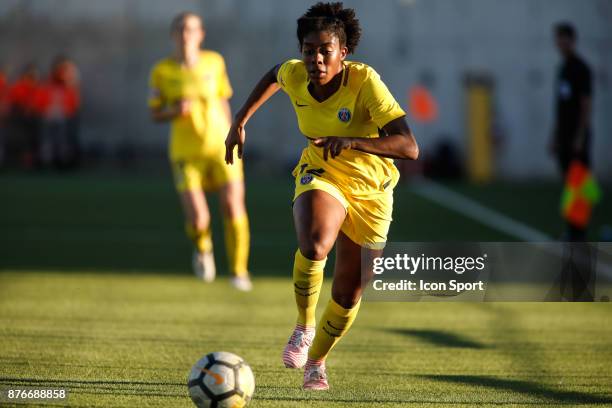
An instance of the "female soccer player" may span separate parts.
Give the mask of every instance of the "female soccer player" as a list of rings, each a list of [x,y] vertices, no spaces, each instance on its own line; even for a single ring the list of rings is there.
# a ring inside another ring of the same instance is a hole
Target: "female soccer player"
[[[224,220],[226,249],[230,271],[233,275],[231,282],[238,290],[251,290],[251,283],[247,269],[249,246],[248,220],[244,203],[243,166],[229,167],[224,161],[224,138],[232,121],[228,100],[232,93],[223,57],[214,51],[199,49],[206,35],[202,20],[197,14],[186,12],[176,16],[171,25],[171,33],[175,43],[175,54],[158,62],[152,70],[150,81],[152,95],[149,100],[152,117],[157,122],[171,122],[170,156],[175,182],[185,214],[187,235],[193,240],[195,248],[193,259],[194,272],[208,283],[214,279],[215,271],[210,224],[210,215],[204,191],[219,190]]]
[[[399,176],[392,159],[417,159],[418,147],[405,119],[405,114],[374,70],[365,64],[346,61],[347,55],[356,49],[361,31],[353,9],[343,8],[342,3],[317,3],[298,19],[297,34],[302,55],[302,60],[289,60],[273,68],[260,80],[235,118],[226,141],[226,162],[234,163],[233,150],[237,146],[238,158],[242,157],[246,123],[262,104],[281,87],[288,94],[295,109],[300,130],[308,138],[308,145],[294,171],[296,186],[293,205],[293,212],[299,247],[295,255],[293,278],[298,313],[297,324],[283,353],[284,365],[290,368],[300,368],[305,365],[303,389],[321,390],[329,388],[325,371],[325,360],[333,346],[348,330],[357,315],[364,282],[361,275],[361,251],[367,256],[379,256],[385,243],[392,212],[392,192]],[[337,254],[331,299],[315,332],[315,310],[322,282],[325,261],[335,242]]]

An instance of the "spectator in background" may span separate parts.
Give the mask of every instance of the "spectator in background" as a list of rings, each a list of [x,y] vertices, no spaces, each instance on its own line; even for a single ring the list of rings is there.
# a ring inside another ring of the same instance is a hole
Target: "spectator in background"
[[[592,80],[590,68],[576,52],[577,32],[571,24],[564,22],[557,24],[554,29],[556,45],[563,59],[558,71],[555,91],[556,103],[556,118],[550,147],[552,152],[557,158],[564,180],[571,162],[577,160],[583,163],[586,167],[590,167],[591,124],[592,88]],[[567,241],[581,241],[586,239],[586,228],[581,228],[568,224]]]
[[[8,96],[8,85],[6,73],[4,66],[0,64],[0,168],[3,167],[5,158],[5,139],[7,120],[9,111]]]
[[[1,63],[0,65],[0,98],[4,97],[7,91],[8,86],[6,72],[5,68]]]
[[[48,81],[41,85],[35,95],[34,106],[41,119],[41,147],[40,152],[41,160],[44,165],[52,164],[61,169],[68,169],[77,167],[79,163],[80,149],[78,138],[78,116],[80,105],[80,99],[78,71],[74,62],[63,56],[58,56],[53,61]]]
[[[15,158],[22,167],[27,168],[32,168],[37,166],[39,162],[39,123],[34,106],[34,101],[39,83],[38,81],[39,75],[38,69],[34,63],[28,63],[23,68],[17,80],[9,87],[7,98],[9,117],[9,133],[6,147],[8,159]]]
[[[80,108],[80,74],[75,62],[69,59],[66,59],[64,65],[64,71],[63,75],[65,79],[66,84],[72,91],[75,94],[78,105],[74,113],[67,118],[68,135],[68,139],[73,147],[74,156],[72,164],[74,168],[79,166],[81,157],[81,148],[79,140]]]

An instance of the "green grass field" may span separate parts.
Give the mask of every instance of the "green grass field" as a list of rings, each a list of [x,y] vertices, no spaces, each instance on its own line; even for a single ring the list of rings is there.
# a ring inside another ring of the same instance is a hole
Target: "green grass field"
[[[280,354],[294,322],[290,269],[295,243],[290,211],[291,180],[254,180],[247,185],[253,241],[251,266],[256,289],[249,295],[232,290],[224,276],[210,286],[199,282],[189,272],[190,246],[182,232],[180,211],[169,180],[139,177],[3,175],[0,205],[0,387],[68,387],[70,399],[55,405],[114,407],[191,407],[185,383],[190,366],[205,353],[218,350],[232,351],[244,357],[254,369],[257,386],[252,407],[337,407],[612,406],[612,306],[608,303],[365,303],[351,332],[337,347],[328,361],[331,391],[321,393],[301,392],[301,372],[283,369]],[[461,216],[442,205],[422,199],[403,186],[397,189],[391,240],[513,240],[495,229]],[[452,188],[554,237],[561,232],[557,214],[558,186],[501,184],[483,188],[456,184]],[[609,188],[593,222],[599,225],[612,222]],[[220,270],[224,268],[219,222],[215,224],[215,239]],[[329,297],[329,281],[319,303],[323,307]],[[526,196],[534,197],[528,206]]]

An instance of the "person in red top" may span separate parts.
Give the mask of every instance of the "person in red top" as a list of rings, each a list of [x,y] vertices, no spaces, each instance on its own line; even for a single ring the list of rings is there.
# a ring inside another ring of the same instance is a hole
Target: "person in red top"
[[[5,155],[4,151],[5,145],[6,123],[8,115],[9,106],[8,101],[8,86],[6,74],[4,66],[0,65],[0,167],[4,165]]]
[[[6,75],[4,66],[0,65],[0,95],[3,95],[6,87],[7,85]]]
[[[28,63],[23,69],[19,78],[10,87],[8,95],[13,114],[23,114],[32,113],[34,96],[38,86],[38,70],[34,64]]]
[[[34,100],[38,87],[38,69],[33,63],[29,63],[24,66],[19,77],[13,84],[8,87],[6,99],[8,112],[9,132],[6,149],[9,161],[14,156],[23,167],[29,168],[34,167],[38,164],[39,138],[39,124],[34,107]]]
[[[54,58],[49,78],[37,91],[34,100],[34,108],[41,121],[41,159],[44,165],[52,164],[61,169],[75,168],[78,164],[79,150],[78,135],[76,131],[80,101],[77,70],[73,62],[62,56]]]
[[[2,123],[2,120],[6,118],[8,107],[8,85],[6,73],[4,66],[0,64],[0,123]]]

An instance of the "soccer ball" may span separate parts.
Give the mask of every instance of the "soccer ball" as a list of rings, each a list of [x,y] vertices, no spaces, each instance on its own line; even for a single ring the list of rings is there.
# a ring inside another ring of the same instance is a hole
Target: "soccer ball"
[[[247,406],[252,397],[255,387],[254,375],[250,367],[241,357],[229,352],[214,352],[203,357],[192,367],[187,384],[192,401],[200,408],[239,408]]]

